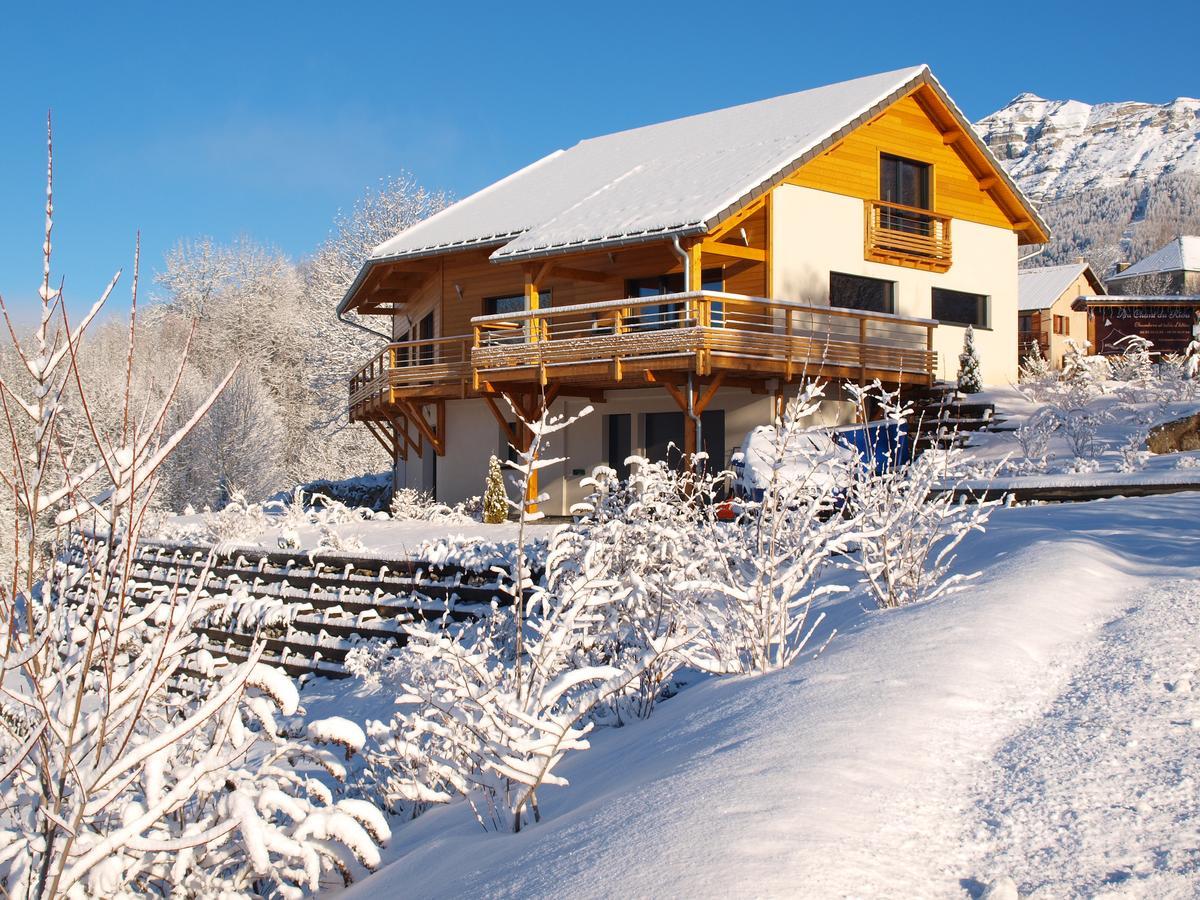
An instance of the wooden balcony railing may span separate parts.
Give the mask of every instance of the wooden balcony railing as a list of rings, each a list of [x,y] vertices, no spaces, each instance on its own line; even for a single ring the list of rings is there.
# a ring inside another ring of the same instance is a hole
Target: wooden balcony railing
[[[367,414],[378,405],[391,402],[397,394],[423,396],[432,391],[445,391],[457,385],[463,387],[470,379],[470,335],[389,343],[351,378],[349,388],[349,401],[352,419]]]
[[[828,377],[877,377],[906,382],[932,381],[937,364],[931,341],[935,321],[713,292],[697,292],[560,307],[474,318],[475,340],[472,362],[476,388],[484,381],[566,378],[601,382],[622,380],[627,370],[693,369],[702,376],[720,370],[748,378],[793,377],[806,373]]]
[[[566,380],[607,390],[635,374],[632,384],[644,384],[658,373],[689,371],[705,376],[722,372],[736,383],[808,377],[869,379],[877,377],[893,383],[932,383],[937,365],[931,339],[936,321],[714,292],[696,292],[559,307],[473,318],[471,335],[388,344],[352,377],[348,391],[352,420],[386,418],[389,409],[406,402],[462,397],[508,384]]]
[[[950,218],[927,210],[883,201],[869,200],[865,202],[865,258],[872,261],[909,266],[943,273],[951,267],[952,257]]]

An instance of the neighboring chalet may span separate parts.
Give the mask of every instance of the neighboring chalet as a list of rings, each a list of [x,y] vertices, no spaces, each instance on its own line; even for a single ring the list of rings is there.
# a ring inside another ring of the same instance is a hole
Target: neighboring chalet
[[[1130,295],[1200,295],[1200,236],[1183,235],[1178,237],[1148,256],[1130,266],[1121,269],[1107,280],[1107,293]]]
[[[1061,368],[1069,339],[1082,345],[1088,338],[1087,313],[1073,308],[1074,303],[1080,296],[1104,294],[1104,285],[1086,262],[1019,270],[1018,279],[1018,339],[1021,358],[1029,353],[1034,342],[1039,345],[1041,353],[1054,369]]]
[[[1122,339],[1133,334],[1151,340],[1156,353],[1184,353],[1193,340],[1200,340],[1200,236],[1180,236],[1145,258],[1119,271],[1107,280],[1107,296],[1083,296],[1074,303],[1076,308],[1088,316],[1088,337],[1094,353],[1117,354],[1123,351]]]
[[[405,231],[374,249],[338,310],[388,318],[392,341],[350,381],[350,418],[365,424],[397,460],[397,483],[432,490],[446,502],[482,492],[488,456],[525,441],[508,404],[535,418],[544,403],[570,413],[591,402],[597,412],[560,435],[550,452],[570,460],[541,472],[550,514],[563,514],[584,495],[578,478],[603,461],[622,472],[631,453],[665,459],[668,445],[704,449],[721,466],[750,429],[771,419],[774,411],[806,376],[828,379],[836,399],[842,382],[879,378],[891,385],[918,386],[955,376],[964,328],[974,324],[986,382],[1005,383],[1016,378],[1017,247],[1047,241],[1047,228],[930,72],[922,65],[597,138],[551,154]],[[823,413],[826,421],[845,420],[848,405],[833,401]]]

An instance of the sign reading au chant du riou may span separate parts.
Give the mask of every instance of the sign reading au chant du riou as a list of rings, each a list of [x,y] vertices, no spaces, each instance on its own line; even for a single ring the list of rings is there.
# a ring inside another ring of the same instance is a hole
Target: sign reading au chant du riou
[[[1169,305],[1098,306],[1090,311],[1094,317],[1097,352],[1103,354],[1120,353],[1122,349],[1116,342],[1131,335],[1138,335],[1152,342],[1154,351],[1162,353],[1183,353],[1193,338],[1194,327],[1200,319],[1200,309],[1189,306]]]

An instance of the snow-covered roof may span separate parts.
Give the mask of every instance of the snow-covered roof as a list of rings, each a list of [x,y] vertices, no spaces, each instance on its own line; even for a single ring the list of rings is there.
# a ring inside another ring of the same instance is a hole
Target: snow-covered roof
[[[1036,311],[1050,308],[1089,267],[1085,262],[1063,265],[1042,267],[1020,270],[1018,274],[1018,307],[1020,311]],[[1099,289],[1099,281],[1092,277],[1093,287]]]
[[[920,65],[581,141],[569,150],[555,152],[417,224],[375,248],[368,262],[425,255],[468,246],[496,246],[491,258],[498,261],[536,257],[583,247],[601,247],[704,232],[749,199],[763,192],[843,134],[920,83],[933,87],[1023,204],[1032,222],[1042,223],[925,66]]]
[[[1184,235],[1178,237],[1158,250],[1121,272],[1113,276],[1114,280],[1132,277],[1178,271],[1200,271],[1200,236]]]

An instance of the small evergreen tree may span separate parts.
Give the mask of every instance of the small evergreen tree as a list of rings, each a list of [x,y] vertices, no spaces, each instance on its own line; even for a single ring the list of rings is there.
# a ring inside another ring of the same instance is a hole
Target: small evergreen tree
[[[1041,381],[1049,377],[1051,373],[1050,363],[1042,354],[1039,341],[1035,340],[1031,342],[1030,350],[1019,367],[1019,377],[1021,382],[1036,382]]]
[[[498,524],[506,521],[508,514],[508,502],[499,459],[493,454],[489,460],[488,468],[483,499],[483,514],[484,522],[490,524]]]
[[[967,394],[977,393],[983,390],[983,386],[980,370],[980,360],[975,346],[973,326],[968,325],[964,337],[963,352],[959,355],[958,390]]]

